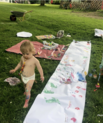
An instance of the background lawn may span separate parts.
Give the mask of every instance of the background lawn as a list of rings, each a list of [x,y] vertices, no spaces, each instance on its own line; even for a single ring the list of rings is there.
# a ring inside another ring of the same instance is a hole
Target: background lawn
[[[60,44],[64,44],[65,45],[69,43],[70,44],[73,40],[74,39],[80,41],[87,41],[91,40],[92,46],[90,64],[89,69],[89,73],[91,73],[93,69],[96,69],[98,75],[99,73],[99,65],[101,61],[102,57],[103,47],[103,42],[102,38],[100,38],[94,37],[94,28],[103,29],[103,20],[101,19],[97,19],[83,16],[79,16],[70,12],[73,10],[70,10],[60,9],[58,5],[47,5],[43,7],[38,6],[40,5],[16,4],[10,4],[0,3],[0,123],[22,123],[26,115],[34,101],[37,95],[42,91],[51,75],[52,75],[59,63],[59,61],[50,60],[44,59],[39,59],[44,71],[45,79],[44,83],[42,84],[39,78],[40,78],[38,71],[36,69],[36,79],[38,83],[35,83],[32,89],[31,93],[31,97],[30,101],[29,106],[26,110],[22,108],[24,103],[25,97],[23,94],[24,91],[23,84],[19,84],[19,85],[13,87],[9,85],[10,84],[4,82],[4,79],[11,76],[15,76],[19,78],[18,71],[14,74],[9,74],[9,70],[14,68],[16,66],[20,59],[21,55],[16,54],[7,52],[4,50],[20,42],[26,38],[20,38],[16,37],[17,32],[24,31],[30,32],[34,35],[31,37],[26,39],[33,41],[38,41],[42,43],[42,40],[37,40],[35,36],[37,35],[50,34],[56,35],[58,31],[59,30],[63,30],[65,31],[65,35],[63,38],[59,39],[50,40],[48,41],[53,41]],[[94,92],[95,86],[96,82],[97,84],[97,79],[94,79],[87,76],[86,78],[87,80],[87,87],[86,100],[83,121],[83,123],[103,123],[103,116],[96,116],[99,114],[103,115],[103,78],[102,76],[100,80],[101,88]],[[21,22],[18,19],[15,23],[10,21],[11,10],[16,11],[21,11],[25,12],[31,10],[34,12],[26,14],[25,21]],[[71,38],[65,36],[69,33],[71,34]]]

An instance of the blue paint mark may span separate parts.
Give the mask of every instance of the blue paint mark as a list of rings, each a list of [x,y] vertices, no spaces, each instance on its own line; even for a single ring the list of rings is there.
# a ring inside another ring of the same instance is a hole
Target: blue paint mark
[[[26,99],[29,99],[30,96],[28,96],[30,95],[26,96]]]
[[[85,81],[85,79],[81,73],[77,72],[78,77],[78,81]]]

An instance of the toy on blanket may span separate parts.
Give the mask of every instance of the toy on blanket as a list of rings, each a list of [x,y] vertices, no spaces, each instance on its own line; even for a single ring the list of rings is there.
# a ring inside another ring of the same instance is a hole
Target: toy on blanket
[[[34,56],[39,55],[40,55],[40,52],[36,52],[38,53],[34,54]]]
[[[57,55],[55,54],[52,55],[56,58],[57,58]]]
[[[15,77],[10,77],[6,79],[3,81],[7,82],[12,86],[14,86],[22,82],[17,78]]]
[[[45,41],[43,41],[43,48],[46,49],[53,50],[57,48],[58,46],[58,44],[53,42],[49,43]]]
[[[24,62],[21,68],[19,75],[21,74],[25,66],[25,62]]]

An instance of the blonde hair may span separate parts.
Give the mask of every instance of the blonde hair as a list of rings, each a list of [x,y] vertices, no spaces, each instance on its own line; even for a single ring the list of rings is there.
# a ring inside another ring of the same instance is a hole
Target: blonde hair
[[[35,51],[33,43],[30,42],[32,41],[27,40],[23,42],[20,47],[20,50],[22,53],[31,52],[34,54],[35,54]]]

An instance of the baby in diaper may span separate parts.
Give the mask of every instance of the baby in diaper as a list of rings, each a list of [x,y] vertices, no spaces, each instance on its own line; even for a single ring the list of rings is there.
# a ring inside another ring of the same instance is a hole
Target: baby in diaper
[[[23,108],[27,108],[28,106],[29,101],[30,99],[31,93],[31,89],[35,80],[35,68],[36,66],[40,74],[40,78],[43,83],[44,79],[43,70],[38,59],[33,56],[34,53],[35,55],[35,50],[33,45],[32,42],[31,42],[28,40],[27,40],[23,42],[20,47],[20,51],[22,52],[22,56],[20,61],[16,67],[15,68],[15,69],[10,70],[10,73],[14,73],[15,72],[20,68],[21,68],[20,75],[21,73],[21,78],[24,84],[25,90],[24,94],[26,95],[25,103],[24,104]]]

